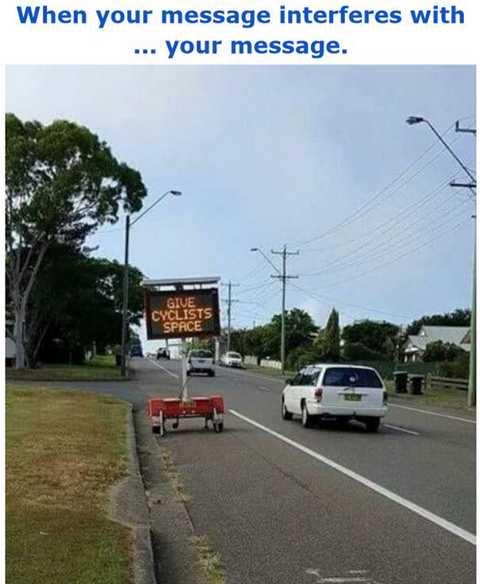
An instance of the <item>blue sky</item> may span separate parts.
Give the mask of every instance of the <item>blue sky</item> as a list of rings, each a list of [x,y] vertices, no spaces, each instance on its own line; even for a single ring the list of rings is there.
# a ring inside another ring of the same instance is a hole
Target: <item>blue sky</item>
[[[387,319],[401,324],[423,314],[442,312],[470,305],[474,222],[475,205],[464,189],[441,188],[453,178],[462,181],[465,177],[425,124],[409,127],[404,120],[412,114],[430,119],[468,166],[475,169],[475,138],[469,134],[457,134],[451,126],[458,118],[465,127],[475,124],[475,68],[448,66],[163,67],[121,66],[97,67],[6,67],[6,109],[25,119],[37,119],[45,123],[62,117],[85,125],[108,142],[116,156],[140,171],[149,190],[147,204],[169,189],[182,190],[184,197],[168,197],[132,230],[131,261],[150,278],[161,278],[217,275],[240,284],[235,290],[234,325],[243,326],[267,322],[280,307],[280,283],[270,278],[273,269],[249,248],[278,249],[286,243],[301,254],[288,260],[289,273],[300,276],[288,288],[287,304],[308,310],[320,326],[324,324],[333,305],[340,311],[342,325],[360,318]],[[97,255],[123,260],[123,224],[105,228],[88,243],[100,246]]]

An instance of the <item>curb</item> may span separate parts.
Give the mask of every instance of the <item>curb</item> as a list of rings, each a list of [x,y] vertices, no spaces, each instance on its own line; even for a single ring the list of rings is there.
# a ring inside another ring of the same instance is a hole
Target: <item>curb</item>
[[[112,519],[130,528],[133,533],[133,542],[134,552],[133,556],[134,570],[134,584],[156,584],[149,511],[140,470],[133,419],[133,409],[130,404],[130,412],[126,423],[128,447],[128,463],[129,475],[114,486],[111,493],[109,514]]]

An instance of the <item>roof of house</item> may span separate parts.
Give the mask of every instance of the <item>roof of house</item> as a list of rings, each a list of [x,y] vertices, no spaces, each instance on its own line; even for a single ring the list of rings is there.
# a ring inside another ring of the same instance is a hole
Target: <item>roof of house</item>
[[[446,343],[451,343],[461,347],[467,351],[469,348],[469,327],[435,326],[423,326],[417,335],[410,335],[408,338],[408,344],[405,352],[410,352],[425,351],[428,343],[439,341]]]
[[[445,326],[428,326],[422,326],[419,335],[422,336],[426,336],[430,342],[441,341],[460,345],[469,330],[469,327]]]

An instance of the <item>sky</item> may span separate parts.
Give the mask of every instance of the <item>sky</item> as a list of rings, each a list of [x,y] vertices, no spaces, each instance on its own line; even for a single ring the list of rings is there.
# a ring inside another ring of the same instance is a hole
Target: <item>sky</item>
[[[459,66],[317,66],[67,66],[18,66],[6,68],[6,109],[23,119],[35,119],[45,123],[64,118],[86,126],[109,144],[115,156],[140,171],[149,192],[145,207],[170,189],[181,190],[182,197],[168,196],[134,226],[131,236],[130,259],[149,279],[214,276],[240,285],[233,289],[232,321],[235,328],[268,322],[281,308],[281,283],[270,275],[276,272],[253,247],[259,248],[280,268],[280,256],[269,253],[287,244],[289,251],[300,253],[288,257],[287,270],[292,277],[287,288],[287,308],[298,307],[308,311],[320,327],[324,325],[333,306],[340,312],[341,325],[366,318],[405,324],[420,316],[471,306],[475,203],[469,189],[449,187],[451,181],[467,182],[466,175],[425,123],[409,127],[404,120],[413,114],[429,120],[469,168],[475,171],[475,135],[454,132],[457,119],[464,128],[476,128],[475,67]],[[88,242],[96,255],[123,261],[124,217],[115,226],[104,226]],[[222,300],[226,300],[226,286],[221,287]],[[227,323],[222,302],[222,324]]]

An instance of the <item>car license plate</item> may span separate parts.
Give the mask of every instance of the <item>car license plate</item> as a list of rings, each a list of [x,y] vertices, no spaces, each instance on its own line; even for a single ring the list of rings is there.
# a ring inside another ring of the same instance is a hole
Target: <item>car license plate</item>
[[[202,364],[206,362],[202,359],[199,359],[198,362],[200,364]]]
[[[359,394],[346,394],[345,393],[344,398],[346,401],[352,401],[357,402],[361,401],[361,397],[363,397]]]

